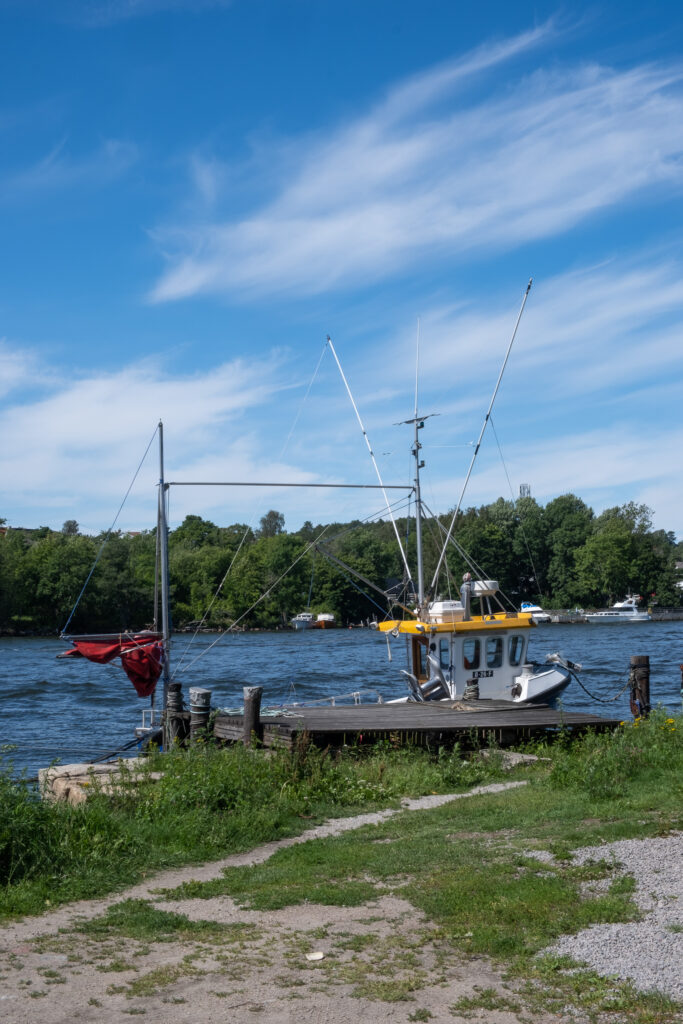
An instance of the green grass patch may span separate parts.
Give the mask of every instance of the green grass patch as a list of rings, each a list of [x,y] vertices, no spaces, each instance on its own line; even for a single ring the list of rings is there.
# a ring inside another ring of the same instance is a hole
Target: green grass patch
[[[239,923],[224,923],[209,921],[192,921],[184,915],[161,910],[144,900],[130,899],[111,906],[103,916],[78,924],[77,930],[93,938],[110,939],[114,937],[129,938],[142,942],[166,942],[196,940],[222,943],[252,941],[258,938],[259,930],[255,926]]]
[[[321,751],[304,742],[294,752],[245,749],[241,744],[225,750],[207,744],[135,761],[137,781],[126,775],[127,763],[122,763],[123,779],[117,796],[101,794],[94,778],[88,803],[77,807],[43,801],[37,791],[12,775],[11,764],[0,762],[0,919],[38,913],[63,902],[96,897],[125,887],[161,869],[210,860],[268,841],[301,833],[314,821],[395,804],[400,797],[450,790],[501,776],[498,760],[465,759],[458,749],[432,755],[421,749],[394,749],[388,745],[371,750]],[[161,781],[152,781],[152,773],[163,771]]]

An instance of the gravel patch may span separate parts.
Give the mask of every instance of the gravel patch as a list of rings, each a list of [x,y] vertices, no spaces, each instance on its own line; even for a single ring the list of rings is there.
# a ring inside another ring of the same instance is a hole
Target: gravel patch
[[[643,915],[643,920],[621,924],[594,925],[574,935],[564,936],[546,951],[568,956],[591,967],[602,975],[630,981],[639,991],[660,993],[683,1003],[683,833],[675,833],[667,837],[625,840],[606,845],[584,848],[573,852],[573,862],[579,864],[592,860],[612,860],[618,873],[632,875],[637,885],[633,898]]]

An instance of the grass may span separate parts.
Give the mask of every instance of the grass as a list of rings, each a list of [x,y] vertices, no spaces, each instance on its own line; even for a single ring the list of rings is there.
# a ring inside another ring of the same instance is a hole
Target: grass
[[[439,944],[460,959],[484,955],[506,964],[515,989],[508,997],[483,989],[452,1009],[459,1014],[506,1008],[519,999],[534,1012],[561,1013],[567,1004],[579,1007],[586,1020],[614,1024],[665,1024],[680,1019],[680,1008],[659,995],[644,995],[555,957],[540,954],[559,936],[594,924],[636,920],[638,913],[632,899],[634,880],[621,874],[609,857],[575,865],[571,851],[627,838],[664,835],[683,826],[683,719],[657,712],[649,720],[623,726],[615,732],[534,747],[547,761],[516,769],[513,777],[529,781],[526,787],[451,803],[428,812],[405,814],[351,833],[285,848],[260,865],[230,869],[214,882],[189,884],[166,894],[170,898],[229,896],[245,907],[268,911],[307,901],[333,906],[366,906],[389,894],[406,900],[438,928]],[[23,914],[82,895],[101,895],[163,866],[210,859],[278,837],[298,833],[317,819],[396,803],[400,796],[449,791],[501,776],[500,759],[464,758],[461,752],[380,749],[334,756],[305,747],[292,753],[204,747],[165,757],[163,781],[107,798],[96,793],[82,809],[42,804],[7,775],[0,775],[0,870],[4,871],[0,914]],[[342,942],[319,970],[319,984],[348,983],[356,995],[379,1000],[412,1000],[425,982],[416,963],[410,977],[391,966],[405,960],[410,950],[383,948],[381,955],[363,935]],[[237,926],[190,920],[140,901],[126,900],[81,928],[102,943],[130,937],[141,943],[177,940],[219,944],[254,940]],[[136,978],[126,990],[128,995],[156,993],[173,980],[153,973]],[[194,975],[199,969],[189,962],[176,969]],[[409,1019],[428,1019],[419,1007]],[[386,979],[379,968],[395,971]]]
[[[500,776],[499,764],[464,759],[457,749],[434,758],[424,751],[382,748],[368,754],[359,750],[334,755],[303,744],[296,751],[251,751],[238,745],[224,751],[207,744],[146,759],[141,782],[126,778],[126,763],[122,762],[123,784],[115,798],[100,793],[95,779],[87,803],[77,807],[43,801],[38,793],[13,777],[10,764],[0,768],[0,918],[23,916],[78,899],[96,897],[123,888],[163,868],[206,861],[251,848],[259,843],[300,833],[317,820],[396,804],[400,797],[443,792]],[[150,776],[163,767],[163,778],[155,783]]]

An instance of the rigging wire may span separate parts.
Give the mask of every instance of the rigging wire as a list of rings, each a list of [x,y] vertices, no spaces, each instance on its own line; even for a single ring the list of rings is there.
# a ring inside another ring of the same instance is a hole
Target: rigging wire
[[[193,634],[187,643],[178,663],[174,668],[171,678],[175,677],[176,672],[180,670],[189,651],[196,639],[232,570],[249,533],[253,531],[253,524],[256,514],[256,503],[237,550],[234,555],[211,600]],[[301,402],[280,453],[280,459],[284,456],[318,373],[328,345],[325,342],[304,396]]]
[[[315,540],[310,542],[284,572],[259,596],[255,602],[227,627],[219,633],[215,640],[204,648],[187,667],[189,669],[220,641],[226,633],[234,631],[235,627],[259,605],[268,596],[315,545],[317,541],[321,538],[330,526],[326,526],[321,532]]]
[[[534,575],[534,580],[538,585],[540,594],[541,582],[532,557],[523,521],[520,516],[519,523],[532,570]],[[511,493],[511,498],[516,509],[517,503],[509,476],[496,430],[494,425],[493,418],[491,418],[491,427],[493,431],[501,460]]]
[[[434,592],[450,536],[454,527],[477,457],[493,408],[521,320],[532,284],[532,278],[528,283],[515,325],[496,383],[470,463],[457,505],[454,510],[440,557],[438,561],[430,589],[430,593]]]
[[[398,530],[384,486],[380,471],[371,445],[360,415],[330,336],[328,334],[327,341],[338,368],[366,443],[385,501],[387,511],[388,511],[408,578],[412,580],[410,570],[404,549],[399,536]]]
[[[92,567],[84,583],[65,625],[61,630],[61,634],[64,635],[69,626],[102,554],[105,546],[114,528],[132,488],[133,487],[151,446],[156,436],[159,429],[157,425],[122,501],[111,525],[107,531],[101,544]]]

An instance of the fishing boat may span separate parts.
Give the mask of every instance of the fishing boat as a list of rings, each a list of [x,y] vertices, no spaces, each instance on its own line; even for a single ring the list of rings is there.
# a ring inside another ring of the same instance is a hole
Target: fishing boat
[[[590,623],[599,624],[630,623],[651,621],[651,615],[647,610],[638,610],[638,605],[642,599],[639,595],[628,594],[623,601],[617,602],[608,609],[584,614],[585,620]]]
[[[465,491],[481,445],[531,285],[530,280],[472,457],[459,499],[449,523],[445,536],[430,585],[426,586],[422,538],[425,513],[421,496],[422,444],[419,436],[430,416],[418,412],[419,334],[416,361],[414,415],[401,423],[413,427],[412,453],[414,473],[412,490],[415,512],[416,567],[411,569],[387,500],[387,507],[404,565],[405,604],[355,572],[356,577],[382,594],[392,607],[401,609],[401,618],[389,616],[374,627],[388,639],[406,640],[408,668],[401,670],[410,694],[398,700],[445,701],[483,699],[517,704],[545,702],[557,696],[569,683],[580,667],[556,653],[547,655],[544,666],[529,660],[529,636],[537,624],[531,611],[518,611],[504,598],[496,580],[465,573],[457,600],[451,597],[455,582],[449,578],[447,555],[452,542],[476,574],[479,568],[454,541],[453,534]],[[380,483],[382,479],[368,438],[331,340],[327,339],[347,389]],[[447,599],[437,593],[444,578],[450,594]],[[354,570],[333,556],[332,561],[348,571]]]
[[[534,622],[538,625],[552,622],[551,616],[538,605],[531,602],[522,602],[520,610],[524,613],[530,613]]]
[[[571,681],[572,673],[580,668],[558,654],[548,655],[545,666],[529,660],[529,637],[536,624],[532,612],[506,608],[498,581],[485,578],[475,579],[469,571],[464,575],[458,599],[434,596],[442,572],[446,567],[446,552],[451,539],[460,503],[453,514],[430,587],[425,585],[422,545],[422,510],[420,472],[424,464],[420,457],[421,444],[419,434],[427,418],[418,415],[416,402],[416,415],[406,422],[414,425],[414,473],[415,523],[417,557],[416,602],[413,608],[405,607],[402,619],[388,619],[377,624],[378,631],[388,637],[404,637],[407,643],[408,668],[401,671],[414,701],[494,700],[516,704],[546,702],[560,693]]]
[[[497,581],[480,572],[477,566],[468,559],[475,576],[465,572],[457,599],[453,599],[454,581],[450,578],[446,556],[452,542],[455,524],[524,307],[523,303],[468,471],[459,500],[447,530],[438,522],[446,534],[429,588],[425,583],[422,532],[424,513],[419,476],[422,468],[420,433],[429,417],[418,413],[417,366],[414,416],[403,422],[413,427],[414,480],[408,485],[384,485],[367,434],[330,338],[327,338],[358,419],[378,477],[379,484],[312,483],[305,486],[379,488],[383,493],[405,569],[405,593],[403,602],[371,582],[313,541],[307,550],[319,552],[383,596],[389,605],[385,618],[372,624],[390,645],[392,640],[406,641],[408,668],[402,671],[409,693],[396,701],[446,701],[483,699],[521,704],[547,701],[565,688],[579,667],[558,654],[547,655],[544,666],[530,660],[529,637],[536,624],[532,611],[519,611],[505,600]],[[157,564],[153,629],[147,634],[114,634],[96,637],[68,636],[68,623],[62,635],[73,644],[73,653],[101,663],[119,657],[133,683],[137,672],[140,694],[151,694],[152,704],[146,721],[135,733],[140,737],[156,735],[163,711],[169,708],[172,639],[169,584],[167,502],[170,485],[164,477],[163,424],[158,424],[160,472],[157,513]],[[416,568],[411,572],[386,492],[391,489],[411,492],[415,510]],[[297,614],[290,622],[295,629],[328,628],[335,624],[332,613],[313,614],[307,611]],[[163,679],[162,700],[155,705],[156,682]],[[352,683],[363,685],[362,665]],[[447,599],[438,592],[444,580],[449,592]],[[288,484],[254,484],[250,486],[280,487]],[[222,486],[246,486],[237,482],[223,482]],[[458,554],[468,557],[456,543]]]

